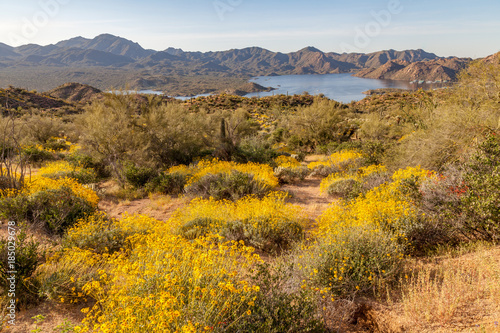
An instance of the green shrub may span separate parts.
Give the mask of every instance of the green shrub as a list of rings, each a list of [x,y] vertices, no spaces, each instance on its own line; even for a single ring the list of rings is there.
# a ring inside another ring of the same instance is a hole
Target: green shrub
[[[298,107],[296,111],[287,116],[286,126],[289,137],[285,139],[289,145],[295,150],[306,152],[314,151],[317,147],[327,145],[333,142],[344,142],[349,140],[351,136],[355,131],[357,126],[352,120],[355,117],[349,111],[348,107],[335,101],[317,97],[312,105],[303,107]]]
[[[23,129],[23,136],[31,142],[42,144],[45,145],[48,141],[50,146],[52,144],[56,147],[62,143],[58,141],[51,138],[59,136],[61,132],[66,131],[71,124],[64,123],[62,119],[58,117],[48,116],[34,115],[30,115],[32,116],[24,118]]]
[[[72,226],[77,220],[95,211],[95,207],[85,200],[76,196],[70,188],[63,187],[58,189],[50,189],[42,191],[29,195],[22,194],[14,197],[7,197],[0,199],[0,215],[7,219],[18,221],[24,221],[32,225],[44,228],[50,232],[59,234],[63,233],[65,229]]]
[[[336,295],[344,297],[360,292],[368,292],[383,281],[394,279],[401,268],[401,262],[405,247],[395,242],[393,233],[382,231],[377,232],[361,227],[352,227],[349,231],[337,235],[332,238],[323,238],[309,248],[300,260],[302,266],[306,268],[306,273],[310,272],[310,276],[312,285],[327,288]]]
[[[54,179],[73,178],[81,184],[89,184],[97,182],[97,176],[93,169],[83,169],[78,170],[70,171],[60,171],[48,174],[42,175],[47,178]]]
[[[328,187],[326,191],[329,195],[332,195],[346,197],[354,197],[359,192],[359,188],[361,184],[354,178],[347,177],[345,178],[340,178],[332,182]]]
[[[60,139],[53,137],[49,139],[44,143],[44,147],[50,150],[59,151],[68,150],[70,146],[67,142],[67,141],[63,139]]]
[[[29,238],[24,227],[19,229],[15,228],[16,234],[0,240],[0,286],[3,290],[6,296],[10,291],[10,283],[8,279],[13,275],[9,271],[16,271],[15,292],[16,304],[17,308],[37,304],[39,300],[38,293],[39,286],[36,280],[30,279],[40,263],[39,258],[42,254],[39,248],[39,243],[34,240],[33,237]],[[10,264],[14,258],[15,263],[13,267]]]
[[[252,277],[252,282],[260,287],[260,291],[253,302],[254,306],[250,315],[245,316],[232,327],[228,328],[228,332],[261,332],[265,333],[298,332],[327,332],[325,325],[319,313],[318,305],[310,290],[308,291],[300,289],[290,291],[288,285],[292,277],[294,267],[290,265],[279,264],[272,266],[270,264],[262,263],[257,266],[255,273]]]
[[[415,245],[421,244],[428,248],[446,242],[457,243],[466,239],[496,241],[500,240],[500,195],[498,191],[500,184],[500,141],[496,135],[487,135],[483,142],[476,146],[476,151],[465,162],[448,165],[444,173],[437,178],[427,180],[420,185],[410,178],[403,183],[403,191],[417,203],[420,210],[425,213],[426,218],[411,236]]]
[[[361,141],[361,145],[360,150],[363,155],[365,164],[368,165],[381,164],[385,157],[385,153],[390,145],[379,141]]]
[[[27,160],[28,161],[32,163],[40,163],[46,161],[51,161],[57,159],[57,154],[52,152],[50,152],[38,146],[27,146],[22,148],[21,153]]]
[[[96,160],[91,156],[84,152],[79,150],[69,155],[64,158],[73,165],[82,167],[86,169],[94,169],[97,179],[105,178],[110,176],[110,171],[106,168],[106,164],[102,161]]]
[[[253,194],[260,196],[265,194],[269,189],[259,183],[255,180],[253,175],[235,170],[233,170],[229,173],[208,174],[202,177],[201,179],[185,188],[186,193],[207,198],[212,197],[218,200],[224,199],[237,200],[245,196]]]
[[[293,183],[299,180],[304,180],[310,173],[309,169],[307,167],[303,166],[301,167],[290,168],[284,167],[278,167],[274,170],[274,174],[279,180],[281,184]]]
[[[235,162],[242,163],[252,162],[256,163],[267,164],[271,163],[279,154],[273,149],[272,149],[271,145],[264,140],[260,137],[247,137],[242,140],[236,148],[236,151],[232,157]]]
[[[486,137],[484,141],[478,145],[476,153],[472,157],[464,166],[464,183],[460,188],[453,189],[460,194],[460,206],[463,216],[462,223],[462,227],[466,234],[473,238],[498,241],[500,237],[500,140],[497,133],[492,133]]]
[[[497,129],[500,116],[500,107],[498,93],[498,88],[500,81],[500,64],[497,58],[490,62],[480,61],[470,64],[468,68],[460,73],[458,81],[444,98],[438,99],[441,94],[433,94],[431,98],[402,109],[401,122],[406,127],[405,134],[391,150],[386,159],[387,163],[391,168],[412,165],[420,165],[429,169],[441,169],[448,164],[457,162],[463,157],[464,149],[471,146],[482,134],[485,129]]]
[[[122,186],[126,183],[125,168],[131,163],[137,165],[167,166],[178,164],[189,164],[204,151],[208,148],[212,148],[212,134],[210,126],[210,117],[197,112],[191,112],[183,106],[177,103],[164,103],[153,97],[147,99],[139,98],[135,95],[125,94],[121,95],[107,94],[104,99],[91,104],[86,109],[80,120],[83,128],[81,142],[85,148],[95,160],[103,161]],[[138,186],[143,186],[147,181],[149,172],[135,167],[128,171],[130,180]]]
[[[108,217],[103,213],[97,213],[80,220],[73,228],[69,229],[67,233],[63,236],[62,244],[64,248],[71,248],[76,247],[83,250],[88,250],[98,254],[110,253],[110,254],[123,249],[126,242],[126,238],[134,234],[132,231],[127,232],[125,231],[117,225],[116,221]]]
[[[171,173],[163,173],[154,178],[146,184],[146,190],[150,192],[157,192],[161,193],[166,194],[178,195],[184,192],[184,186],[186,185],[187,179],[186,174],[175,172]]]
[[[295,221],[284,219],[280,221],[270,221],[270,218],[261,217],[252,219],[224,221],[220,221],[209,218],[196,218],[182,225],[179,229],[178,233],[187,239],[194,239],[215,233],[221,236],[226,240],[244,241],[246,245],[257,248],[269,253],[278,253],[283,250],[290,249],[293,243],[302,239],[304,232],[302,225]]]
[[[143,188],[146,184],[157,176],[157,172],[153,169],[148,167],[139,167],[133,164],[128,164],[125,169],[124,175],[128,183],[137,188]]]

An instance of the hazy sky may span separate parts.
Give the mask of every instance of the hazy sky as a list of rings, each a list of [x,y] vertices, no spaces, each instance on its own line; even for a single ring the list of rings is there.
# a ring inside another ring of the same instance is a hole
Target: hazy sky
[[[326,52],[372,52],[390,48],[398,50],[419,48],[444,56],[482,57],[500,51],[500,0],[357,0],[347,1],[330,0],[288,1],[268,0],[149,0],[138,1],[124,0],[24,0],[18,1],[0,0],[0,42],[13,46],[31,43],[45,45],[78,36],[92,38],[102,33],[111,33],[137,42],[146,48],[161,50],[171,47],[181,48],[187,51],[211,51],[258,46],[274,51],[289,52],[298,50],[306,46],[314,46]]]

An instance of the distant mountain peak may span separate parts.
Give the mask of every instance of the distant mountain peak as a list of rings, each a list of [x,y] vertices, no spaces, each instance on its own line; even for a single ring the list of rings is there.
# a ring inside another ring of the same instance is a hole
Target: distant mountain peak
[[[139,59],[144,58],[156,52],[152,50],[146,50],[137,43],[127,39],[107,33],[104,33],[97,36],[92,39],[88,39],[80,36],[56,43],[56,46],[64,48],[78,48],[86,50],[94,50],[112,53],[116,55],[125,56],[134,59]]]
[[[301,52],[299,51],[306,52],[318,52],[323,53],[322,51],[316,48],[311,46],[308,46],[298,51]]]
[[[94,38],[94,39],[101,38],[120,38],[124,39],[124,38],[114,35],[113,35],[109,33],[103,33],[99,35]]]
[[[177,48],[169,47],[163,51],[165,52],[172,55],[179,55],[184,53],[184,52],[181,48]]]

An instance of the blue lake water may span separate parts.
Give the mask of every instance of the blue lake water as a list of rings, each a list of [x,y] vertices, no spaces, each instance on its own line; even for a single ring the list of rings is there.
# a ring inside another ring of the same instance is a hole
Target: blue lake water
[[[265,87],[272,87],[277,89],[270,92],[264,92],[248,94],[246,97],[260,96],[259,97],[276,95],[277,94],[300,94],[307,92],[312,95],[324,94],[328,98],[345,103],[360,100],[367,96],[363,92],[371,89],[388,88],[411,89],[414,87],[408,82],[402,81],[369,79],[354,77],[348,73],[346,74],[305,75],[266,76],[255,77],[249,80]]]
[[[415,89],[421,88],[426,89],[439,88],[447,85],[445,84],[432,84],[426,83],[420,84],[403,81],[358,78],[349,73],[344,74],[304,75],[263,76],[251,78],[250,82],[254,82],[266,87],[271,87],[277,89],[270,92],[263,92],[247,94],[245,97],[260,97],[284,94],[292,95],[307,92],[312,95],[324,94],[328,98],[345,103],[360,100],[367,96],[363,92],[374,89],[386,88]],[[184,100],[198,97],[211,95],[209,94],[202,94],[194,96],[180,96],[175,98]],[[149,94],[164,94],[162,92],[147,90],[137,92]]]

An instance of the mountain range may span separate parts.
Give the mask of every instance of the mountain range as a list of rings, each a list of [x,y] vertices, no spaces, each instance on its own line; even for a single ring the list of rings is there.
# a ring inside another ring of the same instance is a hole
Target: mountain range
[[[91,39],[76,37],[46,46],[31,44],[15,47],[0,43],[0,86],[8,84],[19,85],[42,90],[49,90],[63,83],[58,81],[59,76],[69,80],[93,85],[101,89],[109,89],[110,85],[140,89],[167,89],[174,84],[181,88],[189,82],[196,82],[196,78],[202,81],[215,77],[224,82],[232,82],[230,78],[238,78],[241,84],[251,76],[270,75],[352,73],[363,77],[401,79],[416,79],[429,80],[428,74],[448,80],[452,80],[456,74],[470,59],[455,58],[443,58],[420,49],[400,51],[388,50],[366,54],[360,53],[326,53],[313,47],[307,47],[295,52],[288,53],[274,52],[257,47],[214,52],[186,52],[181,49],[170,48],[160,51],[145,49],[135,42],[108,34],[103,34]],[[409,66],[413,66],[412,75],[394,74]],[[97,78],[98,74],[110,76],[107,78]],[[445,73],[440,76],[434,73]]]

